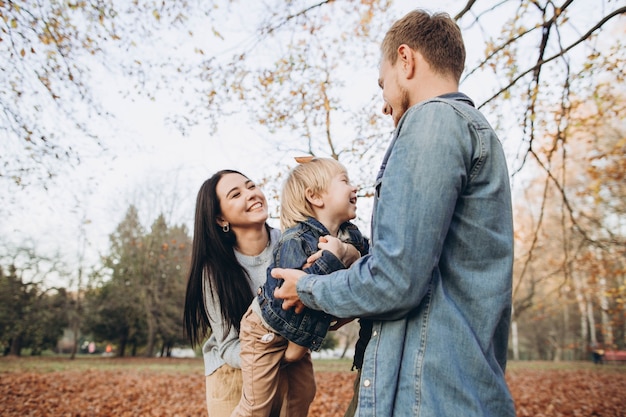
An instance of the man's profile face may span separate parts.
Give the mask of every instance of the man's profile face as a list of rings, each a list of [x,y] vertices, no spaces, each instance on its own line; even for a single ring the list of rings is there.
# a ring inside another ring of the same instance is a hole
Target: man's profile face
[[[382,110],[383,114],[391,116],[396,128],[402,115],[410,108],[408,90],[400,85],[400,79],[401,75],[399,60],[393,66],[387,59],[383,59],[379,69],[379,78],[378,83],[382,91],[384,103]]]

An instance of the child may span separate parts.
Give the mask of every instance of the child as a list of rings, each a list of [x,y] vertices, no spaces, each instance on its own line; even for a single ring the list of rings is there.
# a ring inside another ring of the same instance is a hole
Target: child
[[[325,274],[347,267],[348,257],[355,258],[355,247],[362,256],[369,252],[369,243],[349,220],[356,218],[356,187],[351,185],[345,167],[336,160],[328,158],[312,158],[304,161],[293,169],[286,180],[281,197],[281,227],[283,233],[273,253],[273,262],[268,269],[266,282],[242,319],[240,332],[243,385],[242,397],[232,417],[270,416],[280,382],[288,385],[287,398],[282,410],[290,417],[306,417],[311,403],[315,395],[315,381],[309,349],[319,350],[330,325],[334,318],[326,313],[305,308],[302,313],[296,314],[294,310],[282,310],[282,300],[274,299],[273,292],[282,282],[270,276],[270,270],[275,267],[303,269],[306,273]],[[343,245],[334,252],[344,254],[345,263],[333,253],[326,250],[310,265],[306,264],[308,257],[317,252],[320,238],[329,235],[354,246],[350,251],[350,245]]]

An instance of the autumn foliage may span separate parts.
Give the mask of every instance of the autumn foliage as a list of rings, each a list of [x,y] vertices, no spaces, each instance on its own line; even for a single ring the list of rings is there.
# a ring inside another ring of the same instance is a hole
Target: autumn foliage
[[[127,365],[121,368],[65,369],[51,372],[33,371],[14,371],[0,373],[0,415],[4,417],[23,416],[192,416],[205,416],[204,379],[200,372],[176,372],[177,360],[149,359],[125,359]],[[517,409],[517,415],[534,417],[587,416],[618,417],[626,415],[624,393],[626,389],[626,366],[576,366],[550,369],[531,365],[518,364],[507,372],[507,378]],[[309,415],[317,417],[341,417],[351,398],[354,373],[344,371],[317,371],[317,394]],[[155,362],[166,363],[167,372],[153,369]]]

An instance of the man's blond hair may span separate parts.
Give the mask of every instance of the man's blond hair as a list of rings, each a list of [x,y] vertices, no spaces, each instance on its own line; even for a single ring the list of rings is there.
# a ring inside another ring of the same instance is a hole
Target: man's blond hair
[[[307,189],[309,189],[313,195],[319,195],[327,190],[333,177],[338,174],[347,173],[346,169],[341,163],[334,159],[330,158],[314,158],[308,162],[302,163],[296,166],[289,174],[284,184],[281,197],[280,224],[283,231],[305,220],[309,217],[315,217],[312,205],[307,199]]]

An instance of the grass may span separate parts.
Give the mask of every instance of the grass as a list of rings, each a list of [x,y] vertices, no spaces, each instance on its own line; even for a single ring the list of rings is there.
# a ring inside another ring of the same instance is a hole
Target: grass
[[[561,361],[557,362],[549,361],[508,361],[507,366],[507,372],[514,372],[520,370],[556,371],[561,370],[567,371],[582,370],[594,370],[604,372],[609,372],[626,373],[626,363],[618,364],[613,363],[601,365],[595,365],[590,361]]]
[[[0,373],[13,372],[26,372],[43,373],[65,371],[106,370],[113,371],[125,370],[146,371],[158,373],[183,374],[203,373],[203,363],[201,357],[190,359],[164,358],[109,358],[93,355],[78,355],[73,361],[66,355],[44,356],[0,357]],[[509,361],[506,371],[512,373],[523,370],[550,371],[560,370],[564,371],[592,369],[601,372],[607,372],[626,373],[626,364],[615,364],[595,365],[589,361],[564,361],[560,362],[538,361]],[[314,367],[317,372],[350,372],[352,364],[350,357],[342,359],[314,359]]]
[[[120,370],[129,369],[162,373],[182,373],[187,374],[204,372],[202,358],[188,359],[162,358],[109,358],[97,356],[78,355],[73,360],[66,356],[61,356],[21,357],[6,357],[0,358],[0,373],[9,372],[31,372],[40,373],[64,371],[105,370]]]
[[[68,355],[59,355],[57,356],[38,356],[4,357],[0,358],[0,373],[9,372],[29,372],[42,373],[75,370],[121,370],[126,369],[143,370],[162,373],[202,373],[204,368],[202,357],[192,359],[162,358],[145,358],[141,357],[127,358],[108,358],[91,355],[77,355],[75,359],[71,360]],[[314,359],[314,366],[316,371],[325,372],[349,372],[352,365],[352,360],[348,358],[342,359]]]

